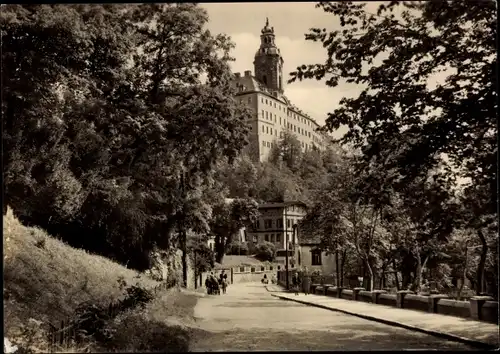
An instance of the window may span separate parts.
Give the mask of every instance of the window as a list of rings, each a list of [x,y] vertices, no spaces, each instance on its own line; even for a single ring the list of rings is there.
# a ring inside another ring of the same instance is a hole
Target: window
[[[273,132],[272,128],[270,128],[270,129],[270,133],[272,136]]]
[[[258,242],[257,235],[253,235],[253,243],[257,243]]]
[[[251,267],[251,271],[252,273],[255,272],[255,267]]]
[[[264,100],[261,96],[261,103],[264,103]]]
[[[274,108],[276,108],[276,103],[274,101]]]
[[[269,242],[269,234],[265,234],[265,241],[268,242]]]
[[[272,271],[273,270],[273,266],[270,266],[269,270]]]
[[[298,252],[298,261],[299,267],[301,264],[301,254],[302,253]]]
[[[268,100],[266,98],[265,103],[268,104]]]
[[[275,113],[274,118],[274,122],[276,123],[277,122],[277,118]]]
[[[276,234],[276,242],[281,242],[281,234]]]
[[[309,131],[308,134],[309,138],[311,138],[311,133]]]
[[[289,219],[287,219],[287,228],[290,228],[291,226],[291,220]]]
[[[276,219],[276,227],[278,228],[282,228],[283,226],[283,220],[281,219]]]
[[[266,126],[266,133],[269,133],[269,127]]]
[[[268,113],[266,110],[265,114],[265,118],[268,119]]]
[[[270,148],[271,146],[270,142],[267,142],[267,147]]]
[[[280,264],[279,266],[278,264],[277,269],[280,270],[281,268]]]
[[[321,252],[320,250],[316,249],[311,251],[312,261],[312,265],[317,266],[322,265]]]
[[[261,266],[261,271],[264,272],[265,271],[265,267],[263,266]]]
[[[262,142],[264,147],[266,146],[266,142],[264,141]]]
[[[272,221],[271,219],[267,219],[263,222],[265,222],[265,228],[272,228]]]
[[[245,272],[245,267],[240,267],[240,272]]]

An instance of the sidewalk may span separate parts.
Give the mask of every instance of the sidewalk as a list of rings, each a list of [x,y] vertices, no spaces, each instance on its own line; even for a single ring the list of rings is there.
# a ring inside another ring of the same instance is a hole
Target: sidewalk
[[[494,324],[471,320],[458,317],[429,313],[406,309],[402,309],[381,305],[335,298],[327,296],[316,295],[310,294],[310,295],[287,293],[282,287],[275,285],[268,285],[267,290],[274,293],[270,295],[286,300],[291,300],[308,305],[345,313],[362,318],[445,338],[449,340],[457,341],[481,348],[488,349],[495,349],[499,348],[499,327]]]

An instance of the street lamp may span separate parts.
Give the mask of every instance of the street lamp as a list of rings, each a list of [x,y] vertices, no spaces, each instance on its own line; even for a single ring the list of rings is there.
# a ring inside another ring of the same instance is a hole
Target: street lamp
[[[289,282],[288,263],[288,232],[287,227],[288,223],[287,214],[287,205],[285,201],[285,253],[285,267],[286,283],[286,287],[288,291],[289,289]]]

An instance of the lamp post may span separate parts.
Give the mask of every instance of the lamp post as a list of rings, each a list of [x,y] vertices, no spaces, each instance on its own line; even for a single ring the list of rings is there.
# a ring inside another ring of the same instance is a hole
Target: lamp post
[[[288,232],[287,227],[288,223],[287,214],[287,206],[285,202],[285,253],[285,267],[286,283],[286,287],[288,291],[289,289],[289,282],[288,263]]]

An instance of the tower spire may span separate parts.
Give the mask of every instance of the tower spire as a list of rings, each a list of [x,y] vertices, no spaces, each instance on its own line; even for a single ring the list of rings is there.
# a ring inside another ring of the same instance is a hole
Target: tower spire
[[[269,25],[269,21],[267,16],[266,18],[266,27],[270,26]]]

